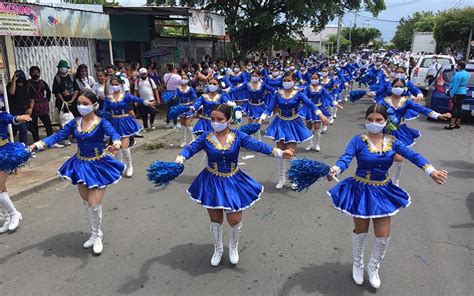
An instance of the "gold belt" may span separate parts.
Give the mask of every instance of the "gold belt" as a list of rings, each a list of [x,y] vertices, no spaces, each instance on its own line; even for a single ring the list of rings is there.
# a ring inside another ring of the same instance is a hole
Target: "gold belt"
[[[180,103],[183,105],[191,105],[194,103],[192,102],[189,102],[185,103]]]
[[[207,120],[211,120],[211,118],[205,115],[200,115],[199,117]]]
[[[81,156],[79,150],[76,154],[76,157],[80,160],[91,161],[103,158],[106,154],[107,153],[103,152],[100,155],[98,148],[96,148],[94,149],[95,153],[95,156],[89,157],[87,157]]]
[[[4,139],[0,139],[0,147],[6,145],[8,142],[9,144],[9,141]]]
[[[249,104],[253,106],[260,106],[264,104],[264,102],[257,103],[253,103],[250,101],[248,101]]]
[[[363,178],[356,175],[353,176],[356,181],[371,185],[380,186],[387,184],[390,180],[390,178],[387,173],[386,178],[387,179],[380,181],[371,180],[368,178]]]
[[[217,168],[212,168],[208,166],[209,167],[206,167],[208,171],[215,175],[223,177],[228,177],[232,176],[239,171],[239,167],[233,167],[231,171],[227,173],[219,172]]]
[[[293,120],[299,117],[299,115],[297,114],[295,114],[290,117],[285,117],[279,113],[276,114],[280,119],[288,121]]]
[[[123,114],[115,115],[115,114],[110,117],[115,118],[123,118],[128,117],[131,115],[129,114]]]

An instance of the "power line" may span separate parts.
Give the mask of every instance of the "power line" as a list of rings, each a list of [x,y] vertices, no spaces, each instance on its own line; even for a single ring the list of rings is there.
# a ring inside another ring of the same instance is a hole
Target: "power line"
[[[355,14],[356,14],[361,17],[364,18],[373,20],[382,22],[399,23],[399,21],[395,20],[391,20],[376,18],[368,16],[363,15],[359,13],[350,11],[350,13]]]

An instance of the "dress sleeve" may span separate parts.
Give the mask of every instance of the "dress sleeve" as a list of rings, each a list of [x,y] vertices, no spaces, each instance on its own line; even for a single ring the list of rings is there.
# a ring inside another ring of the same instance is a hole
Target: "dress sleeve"
[[[346,170],[349,166],[352,160],[357,154],[359,151],[359,145],[361,141],[360,137],[359,135],[352,138],[352,139],[349,143],[344,152],[336,163],[337,169],[339,174]]]
[[[300,101],[312,111],[310,112],[318,113],[318,111],[320,112],[318,107],[307,97],[305,93],[301,92],[299,93],[298,93]]]
[[[144,105],[144,100],[141,98],[134,96],[130,94],[126,94],[126,97],[127,95],[129,101],[135,103],[139,103],[143,105]]]
[[[194,109],[197,110],[203,105],[203,99],[202,95],[196,99],[193,105]]]
[[[46,138],[41,141],[44,145],[45,146],[50,147],[55,144],[61,140],[65,139],[71,135],[73,134],[74,130],[76,127],[76,119],[72,120],[68,123],[60,130],[52,135]]]
[[[197,95],[194,89],[194,88],[191,87],[190,90],[190,94],[192,101],[196,101],[197,97]]]
[[[413,110],[416,112],[432,118],[435,119],[437,119],[438,118],[440,114],[415,102],[411,100],[409,100],[405,103],[408,104],[409,109]]]
[[[197,153],[205,148],[205,144],[206,138],[208,134],[204,133],[205,134],[200,135],[197,139],[184,148],[183,149],[179,154],[179,156],[183,156],[186,160],[189,159]]]
[[[267,91],[271,93],[275,93],[276,91],[276,89],[268,85],[267,83],[263,82],[263,88]]]
[[[108,111],[110,104],[109,99],[106,97],[105,96],[104,103],[102,109],[102,110],[104,113]]]
[[[104,128],[105,134],[111,138],[114,143],[116,143],[116,142],[120,143],[121,139],[120,135],[119,135],[110,123],[109,121],[102,119],[101,118],[102,127]]]
[[[274,156],[275,152],[275,150],[273,147],[266,143],[259,141],[252,137],[242,132],[238,131],[235,132],[237,133],[240,140],[240,142],[241,146],[247,149],[267,155],[269,155]]]
[[[264,114],[268,116],[272,113],[277,104],[278,96],[279,95],[278,92],[275,92],[270,98],[265,108]]]
[[[15,116],[12,115],[6,112],[2,112],[4,113],[0,116],[0,122],[8,124],[15,124]]]
[[[410,81],[408,81],[407,84],[408,89],[410,93],[414,96],[418,96],[421,92],[421,90],[417,87]]]
[[[430,162],[426,159],[420,154],[411,149],[398,140],[395,140],[393,146],[394,151],[401,155],[402,156],[407,159],[418,167],[422,169],[429,175],[431,174],[431,173],[434,169]]]

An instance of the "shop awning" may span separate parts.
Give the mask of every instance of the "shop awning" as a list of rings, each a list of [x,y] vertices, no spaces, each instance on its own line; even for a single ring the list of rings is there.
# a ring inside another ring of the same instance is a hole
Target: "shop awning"
[[[143,58],[148,58],[159,57],[169,55],[173,53],[169,50],[165,48],[155,48],[147,51],[143,54]]]

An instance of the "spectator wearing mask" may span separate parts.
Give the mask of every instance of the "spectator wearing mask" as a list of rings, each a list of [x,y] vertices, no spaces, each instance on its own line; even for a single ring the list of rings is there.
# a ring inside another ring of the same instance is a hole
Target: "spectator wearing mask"
[[[139,78],[135,82],[134,91],[134,95],[143,99],[144,100],[150,103],[146,105],[139,105],[140,111],[142,117],[144,129],[149,129],[148,122],[148,118],[150,123],[150,129],[153,130],[155,129],[154,124],[155,116],[156,112],[154,108],[150,107],[155,105],[160,104],[160,98],[158,92],[157,87],[154,81],[149,76],[148,70],[142,67],[139,71]]]
[[[431,85],[435,79],[437,73],[441,66],[438,62],[437,58],[438,57],[434,56],[432,58],[432,64],[428,67],[428,71],[426,79],[429,85]]]
[[[96,82],[93,77],[89,75],[88,69],[88,65],[82,64],[78,66],[74,81],[74,88],[75,94],[73,95],[77,98],[84,93],[90,91],[92,91],[93,87],[96,83]]]
[[[74,97],[74,80],[73,76],[69,72],[70,68],[66,60],[62,60],[57,64],[58,71],[54,78],[53,87],[53,93],[56,97],[56,101],[55,105],[60,113],[63,103],[68,104],[69,110],[73,113],[74,117],[80,117],[77,108],[77,104]]]
[[[181,76],[177,74],[177,69],[175,68],[173,64],[168,64],[167,67],[168,73],[165,74],[163,78],[165,83],[166,89],[167,91],[176,92],[177,87],[180,85],[181,80]],[[167,114],[166,123],[166,128],[170,128],[170,119],[168,115]],[[171,107],[175,102],[175,99],[171,99],[167,106]],[[177,128],[177,119],[173,119],[174,127],[172,128]],[[171,108],[168,108],[168,113],[170,109]]]
[[[25,73],[21,70],[17,70],[14,74],[11,82],[7,85],[8,99],[10,110],[10,114],[15,116],[27,114],[31,116],[33,110],[33,106],[30,102],[27,90],[27,81]],[[21,123],[12,125],[13,135],[15,138],[17,133],[19,134],[19,142],[23,143],[27,145],[28,122],[21,122]]]
[[[40,141],[38,125],[38,120],[41,120],[46,129],[47,136],[51,136],[53,134],[52,123],[49,115],[50,107],[51,91],[48,85],[44,80],[40,79],[40,68],[36,66],[32,66],[29,71],[31,79],[27,80],[27,89],[28,95],[30,99],[30,104],[33,108],[31,118],[32,119],[29,127],[33,137],[34,142]],[[60,144],[56,144],[51,147],[56,148],[62,148],[65,146]]]

